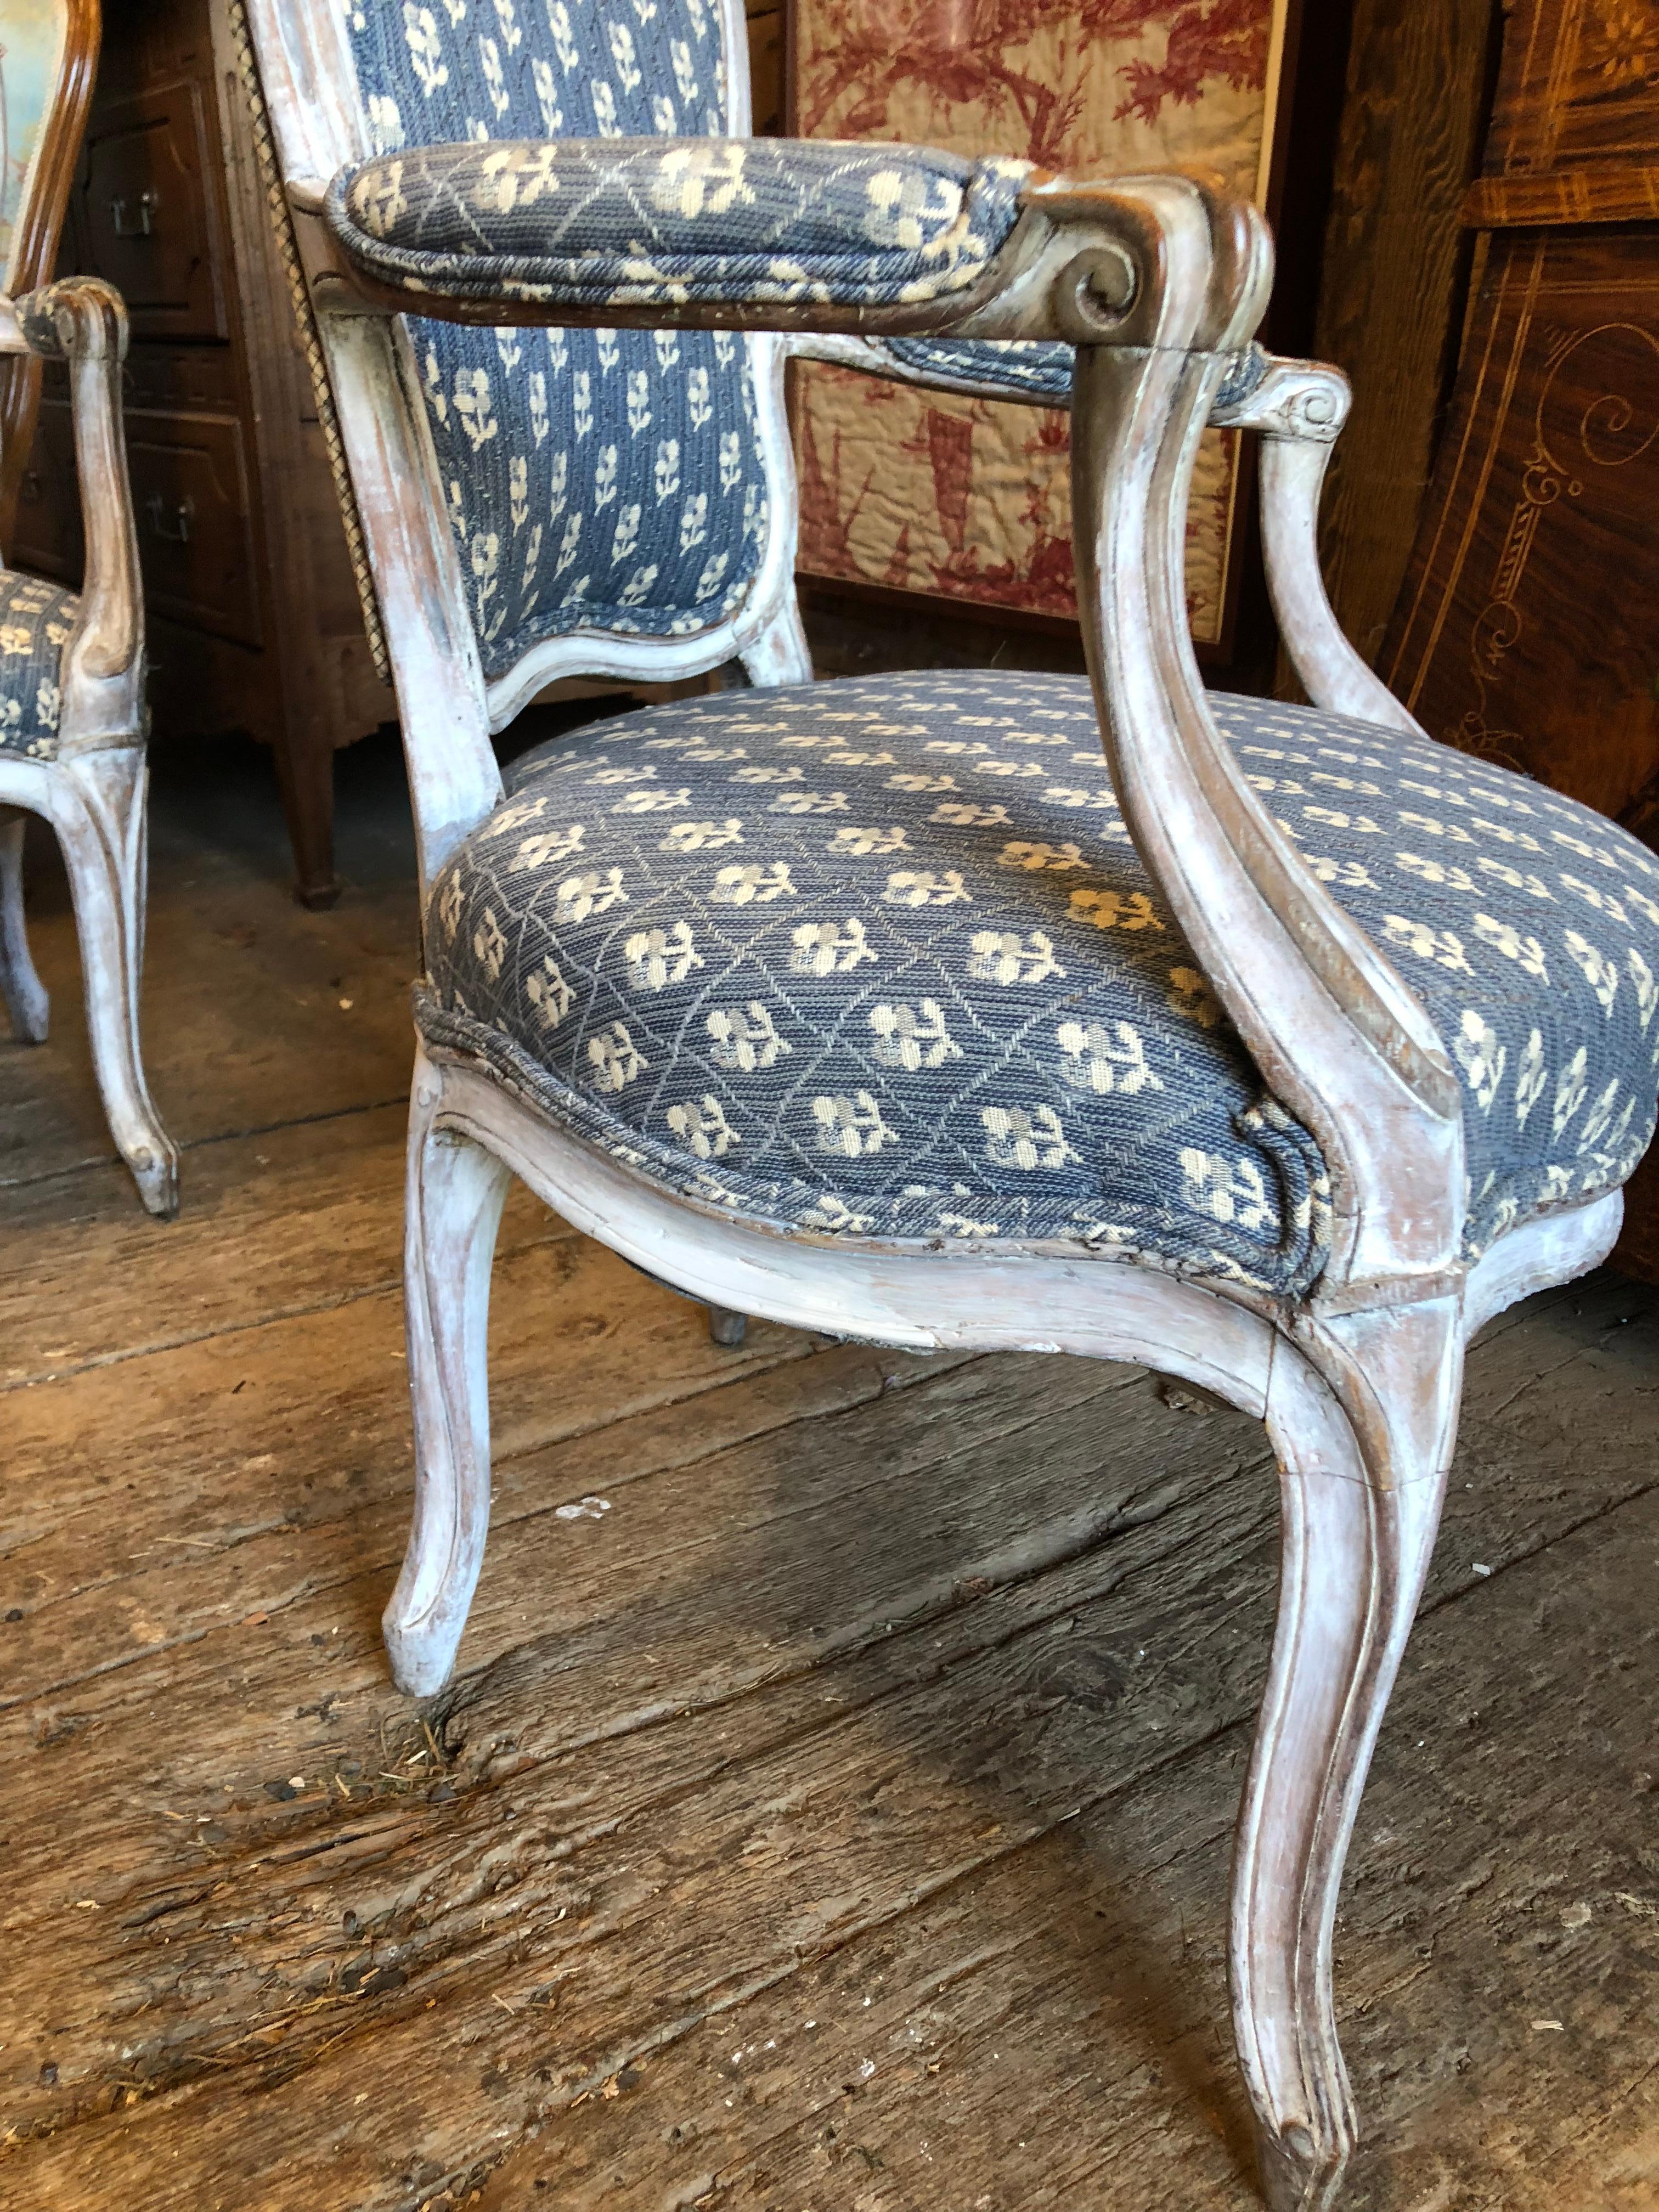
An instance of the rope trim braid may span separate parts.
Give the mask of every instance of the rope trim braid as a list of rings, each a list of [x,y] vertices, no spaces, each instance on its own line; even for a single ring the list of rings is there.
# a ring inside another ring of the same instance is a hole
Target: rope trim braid
[[[279,254],[289,286],[298,330],[311,379],[368,638],[378,676],[384,684],[392,684],[391,665],[362,526],[341,436],[318,323],[301,265],[291,213],[280,176],[276,151],[242,0],[229,0],[228,20],[240,72],[249,104],[253,137]]]

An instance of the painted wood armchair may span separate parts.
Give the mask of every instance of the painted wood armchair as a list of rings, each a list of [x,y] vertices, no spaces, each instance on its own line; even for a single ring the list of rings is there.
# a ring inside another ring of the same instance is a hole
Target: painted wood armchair
[[[0,230],[5,236],[6,290],[0,294],[0,351],[11,372],[0,402],[0,430],[9,442],[0,477],[0,504],[9,505],[27,447],[40,361],[68,363],[87,551],[82,592],[0,568],[0,993],[16,1040],[40,1043],[47,1036],[48,1000],[30,959],[24,922],[22,870],[25,812],[50,821],[64,853],[75,907],[94,1065],[112,1133],[149,1212],[168,1217],[177,1210],[177,1157],[148,1094],[139,1050],[138,1012],[145,903],[147,773],[143,611],[125,442],[120,380],[128,331],[121,299],[100,281],[73,277],[13,298],[13,289],[51,268],[89,94],[99,23],[94,0],[67,0],[7,18],[0,81],[7,156],[0,179]]]
[[[1509,1301],[1603,1257],[1656,1114],[1659,863],[1611,825],[1508,774],[1432,745],[1352,653],[1329,616],[1313,555],[1317,487],[1346,404],[1339,376],[1255,351],[1272,253],[1257,213],[1186,175],[1052,176],[908,148],[747,142],[742,16],[734,0],[514,1],[248,0],[283,193],[306,268],[394,666],[417,825],[425,929],[410,1137],[405,1291],[416,1451],[416,1526],[385,1626],[397,1680],[424,1695],[448,1679],[483,1553],[490,1492],[485,1322],[493,1245],[509,1173],[629,1259],[718,1309],[908,1346],[1042,1348],[1149,1363],[1262,1418],[1283,1465],[1284,1565],[1278,1633],[1237,1832],[1231,1957],[1237,2039],[1274,2206],[1328,2206],[1354,2136],[1331,1997],[1331,1931],[1346,1838],[1433,1544],[1470,1333]],[[809,349],[888,373],[1073,396],[1078,572],[1093,680],[947,672],[813,686],[792,595],[794,503],[779,390],[785,354]],[[1182,526],[1196,436],[1207,418],[1261,431],[1271,580],[1314,708],[1205,694],[1183,619]],[[572,666],[679,675],[740,659],[755,686],[622,717],[529,754],[504,792],[489,739],[550,676]]]

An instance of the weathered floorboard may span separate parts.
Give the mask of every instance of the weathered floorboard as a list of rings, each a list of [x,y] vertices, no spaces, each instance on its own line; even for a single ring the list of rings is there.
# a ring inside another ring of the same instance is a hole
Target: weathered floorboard
[[[391,1689],[377,1626],[408,1523],[409,1443],[398,1283],[405,1022],[363,1027],[308,984],[216,1088],[295,952],[255,839],[204,855],[200,796],[158,838],[154,942],[188,946],[194,981],[167,982],[168,1063],[185,1083],[185,1213],[167,1229],[143,1221],[99,1144],[76,1165],[81,1108],[44,1062],[0,1046],[0,1115],[28,1105],[0,1196],[0,2207],[47,2212],[569,2208],[580,2212],[1244,2212],[1253,2203],[1223,1986],[1228,1839],[1271,1629],[1278,1504],[1260,1428],[1139,1372],[1042,1358],[911,1357],[756,1325],[738,1353],[710,1346],[700,1314],[516,1197],[503,1231],[491,1325],[497,1446],[492,1537],[455,1684],[423,1710]],[[1349,2193],[1358,2212],[1648,2212],[1659,2194],[1650,1996],[1659,1945],[1652,1572],[1659,1546],[1659,1294],[1604,1275],[1499,1319],[1473,1352],[1462,1440],[1428,1597],[1360,1820],[1340,1932],[1338,1995],[1367,2139]],[[348,973],[354,932],[401,932],[409,892],[395,842],[354,848],[348,803],[342,849],[363,891],[296,926],[321,980]],[[74,956],[47,881],[40,957],[60,991]]]

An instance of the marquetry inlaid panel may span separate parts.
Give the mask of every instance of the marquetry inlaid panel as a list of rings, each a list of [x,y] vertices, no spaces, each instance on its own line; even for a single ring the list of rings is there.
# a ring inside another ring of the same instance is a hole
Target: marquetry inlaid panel
[[[1659,770],[1659,227],[1613,234],[1564,229],[1499,234],[1493,239],[1466,348],[1461,389],[1383,675],[1434,736],[1518,767],[1616,817]]]

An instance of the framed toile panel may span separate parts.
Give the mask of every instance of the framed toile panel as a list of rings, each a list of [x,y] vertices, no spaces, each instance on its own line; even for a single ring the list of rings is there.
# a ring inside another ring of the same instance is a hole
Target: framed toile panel
[[[908,141],[962,152],[1021,154],[1051,169],[1105,161],[1124,169],[1201,164],[1272,210],[1276,114],[1284,79],[1288,0],[791,0],[789,97],[794,135]],[[1069,425],[1065,413],[965,398],[812,363],[795,367],[794,417],[802,503],[799,568],[806,579],[949,598],[957,611],[975,602],[1000,615],[1076,619],[1068,471]],[[1188,591],[1194,636],[1200,647],[1227,651],[1236,591],[1241,501],[1237,434],[1206,432],[1188,522]]]

